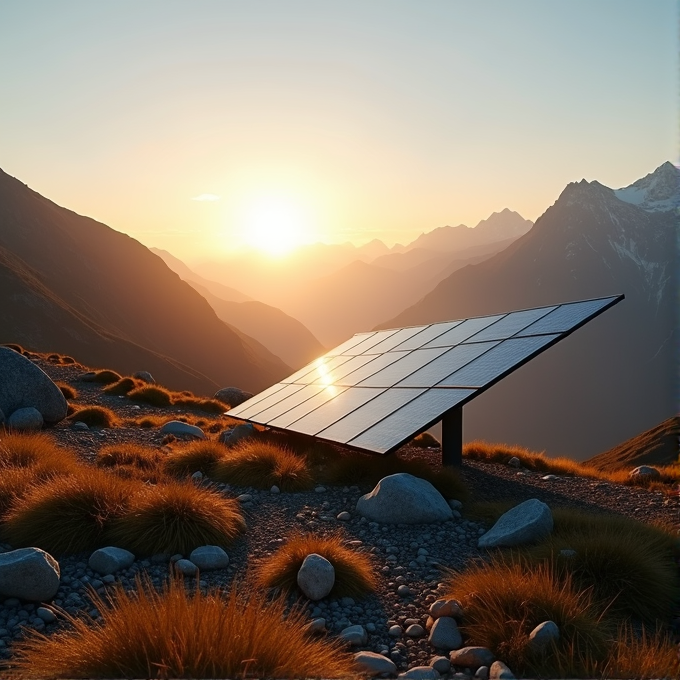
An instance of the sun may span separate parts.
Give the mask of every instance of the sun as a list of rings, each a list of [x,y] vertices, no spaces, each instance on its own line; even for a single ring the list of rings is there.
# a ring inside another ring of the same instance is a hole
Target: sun
[[[285,196],[268,195],[255,198],[250,202],[244,213],[242,238],[246,245],[275,257],[282,257],[303,244],[308,233],[308,220],[304,210],[291,199]]]

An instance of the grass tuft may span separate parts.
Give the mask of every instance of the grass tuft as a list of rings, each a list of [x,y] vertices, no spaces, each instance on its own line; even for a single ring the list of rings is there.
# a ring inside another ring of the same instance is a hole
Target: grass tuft
[[[193,408],[212,414],[219,414],[223,413],[227,410],[223,404],[217,400],[197,397],[177,396],[173,398],[173,405]]]
[[[135,592],[125,592],[122,587],[117,587],[108,603],[93,593],[93,604],[101,613],[101,622],[65,615],[69,629],[49,637],[37,632],[27,633],[27,638],[17,646],[15,666],[21,678],[42,678],[49,680],[66,677],[95,678],[145,677],[184,678],[242,678],[249,677],[288,678],[311,677],[344,678],[354,676],[352,656],[336,642],[310,637],[305,630],[307,620],[302,610],[294,609],[289,613],[282,599],[268,600],[256,593],[245,595],[233,588],[227,593],[218,591],[205,595],[198,591],[188,593],[182,581],[174,579],[160,592],[155,591],[148,580],[138,580]]]
[[[236,485],[268,489],[275,484],[283,491],[293,492],[311,488],[312,479],[306,459],[296,455],[288,449],[257,440],[247,440],[228,450],[216,465],[211,477],[217,481]]]
[[[324,537],[312,534],[298,534],[289,538],[285,544],[261,562],[256,569],[255,580],[259,587],[278,589],[286,593],[297,589],[297,574],[306,556],[313,553],[323,556],[335,567],[335,583],[330,594],[331,598],[345,596],[360,597],[375,589],[377,582],[374,572],[374,566],[368,554],[353,549],[345,545],[342,536],[338,534]]]
[[[10,433],[3,436],[0,442],[0,467],[4,470],[8,468],[32,468],[40,479],[55,474],[70,474],[76,471],[80,465],[76,454],[69,449],[60,447],[48,435],[40,433]]]
[[[94,376],[91,378],[91,382],[94,382],[104,384],[109,384],[114,383],[121,380],[121,376],[116,372],[108,369],[104,369],[95,372]]]
[[[238,502],[206,489],[197,487],[191,483],[169,482],[157,486],[140,488],[129,500],[129,505],[124,513],[119,516],[111,528],[110,536],[114,544],[125,548],[138,555],[150,555],[159,553],[188,555],[195,548],[204,545],[227,546],[245,529],[245,522],[240,512]]]
[[[125,377],[108,385],[103,390],[104,393],[111,395],[128,395],[130,391],[141,385],[141,381],[137,381],[129,377]]]
[[[163,465],[165,454],[157,448],[131,443],[122,443],[106,446],[100,449],[95,458],[95,462],[98,467],[111,469],[115,474],[127,479],[135,479],[155,484],[165,480]]]
[[[408,445],[414,446],[420,448],[436,448],[440,446],[440,441],[429,432],[423,432],[410,441]]]
[[[105,407],[97,406],[88,406],[73,411],[75,412],[67,417],[73,422],[81,421],[90,427],[109,428],[115,427],[119,423],[118,418],[112,410]]]
[[[16,352],[21,354],[25,354],[26,350],[20,345],[15,343],[6,343],[1,346],[11,349]]]
[[[64,397],[68,400],[72,400],[77,398],[78,394],[76,389],[72,386],[67,383],[62,381],[59,381],[55,383],[62,393]]]
[[[171,395],[169,391],[162,387],[151,385],[145,385],[136,388],[128,392],[128,396],[131,400],[159,407],[170,407],[172,403]]]
[[[212,478],[219,462],[228,451],[226,446],[216,441],[210,440],[193,441],[187,445],[175,450],[168,454],[165,460],[165,469],[167,473],[176,476],[182,476],[191,475],[198,470],[208,477]]]

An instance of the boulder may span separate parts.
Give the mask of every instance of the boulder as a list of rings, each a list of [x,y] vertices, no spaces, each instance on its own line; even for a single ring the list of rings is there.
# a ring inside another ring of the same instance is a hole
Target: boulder
[[[430,631],[429,642],[431,645],[438,649],[449,651],[460,648],[462,644],[462,638],[455,620],[451,617],[441,617],[436,619]]]
[[[189,560],[195,564],[200,570],[205,571],[223,569],[227,567],[229,563],[229,559],[228,555],[221,547],[212,545],[206,545],[194,549],[189,556]]]
[[[544,503],[537,499],[530,499],[514,507],[502,515],[490,530],[481,536],[478,542],[478,548],[509,547],[522,545],[540,540],[551,534],[553,527],[553,518],[550,508]]]
[[[236,387],[226,387],[219,390],[215,393],[213,398],[233,408],[241,404],[254,396],[252,393],[240,389]]]
[[[490,666],[496,658],[491,650],[485,647],[475,646],[469,646],[450,652],[449,659],[452,665],[460,667],[467,667],[475,670],[483,666]]]
[[[384,674],[396,674],[397,668],[394,662],[381,654],[367,651],[362,651],[355,654],[354,659],[354,663],[356,668],[360,673],[372,676]]]
[[[191,561],[187,559],[180,559],[174,562],[174,567],[176,571],[180,573],[184,576],[191,577],[198,575],[198,569],[196,565]]]
[[[449,673],[451,666],[450,660],[443,656],[434,656],[430,661],[429,665],[441,674]]]
[[[448,503],[430,482],[406,473],[397,473],[381,479],[373,490],[359,499],[356,506],[357,512],[368,519],[377,522],[387,524],[419,524],[445,521],[452,518],[452,510]]]
[[[630,471],[629,476],[632,479],[641,477],[645,477],[651,479],[660,479],[661,475],[660,471],[656,468],[649,466],[643,465],[637,467]]]
[[[66,418],[68,406],[65,398],[61,391],[56,385],[39,367],[22,355],[6,347],[0,347],[0,410],[5,414],[10,414],[26,407],[32,407],[39,411],[44,421],[48,423],[56,423]]]
[[[174,420],[166,423],[161,427],[160,432],[163,434],[181,435],[186,435],[198,438],[199,439],[206,439],[206,436],[201,428],[181,421]]]
[[[430,605],[429,612],[430,616],[434,619],[444,616],[460,619],[463,615],[461,606],[459,601],[455,599],[438,599]]]
[[[257,432],[251,423],[245,423],[225,431],[220,434],[219,441],[226,445],[232,446],[244,439],[254,436]]]
[[[362,646],[366,644],[368,640],[368,634],[364,627],[360,625],[353,625],[344,629],[340,632],[339,639],[352,646]]]
[[[8,427],[14,430],[31,431],[40,430],[43,425],[43,418],[40,412],[33,407],[25,407],[16,410],[11,414],[7,420]]]
[[[7,598],[17,598],[34,602],[47,601],[51,599],[56,595],[60,582],[60,570],[58,562],[50,555],[39,548],[29,547],[0,554],[0,596]]]
[[[405,672],[398,675],[397,678],[403,680],[438,680],[440,676],[439,672],[430,666],[415,666]]]
[[[549,647],[552,642],[556,642],[560,636],[559,627],[552,621],[548,620],[541,623],[532,630],[529,636],[530,642],[530,646],[536,651],[543,652]]]
[[[147,371],[136,371],[132,377],[143,381],[148,384],[156,384],[156,382],[152,375]]]
[[[507,665],[501,661],[494,661],[489,670],[489,680],[515,680],[515,676]]]
[[[113,574],[120,570],[129,568],[134,563],[135,557],[133,553],[119,547],[109,546],[94,551],[90,556],[88,563],[88,567],[101,575]]]
[[[306,556],[297,574],[297,583],[304,595],[310,599],[316,601],[322,599],[328,595],[332,589],[335,582],[335,570],[332,564],[324,557],[315,553]]]

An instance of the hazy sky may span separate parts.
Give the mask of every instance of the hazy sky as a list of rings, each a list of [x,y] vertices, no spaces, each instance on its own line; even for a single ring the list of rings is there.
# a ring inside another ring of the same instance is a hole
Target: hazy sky
[[[616,188],[636,180],[666,160],[677,160],[677,4],[672,0],[335,1],[81,0],[1,0],[0,5],[0,167],[56,202],[189,260],[252,239],[298,238],[361,243],[377,236],[390,244],[446,224],[473,224],[506,206],[533,220],[553,202],[567,183],[586,177]]]

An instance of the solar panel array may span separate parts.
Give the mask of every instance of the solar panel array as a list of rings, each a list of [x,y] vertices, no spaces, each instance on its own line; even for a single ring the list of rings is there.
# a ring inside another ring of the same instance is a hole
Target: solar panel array
[[[229,412],[229,416],[278,429],[309,435],[353,448],[378,453],[389,453],[437,421],[449,410],[461,406],[526,362],[624,298],[620,295],[500,314],[425,325],[358,334],[279,383],[260,393]]]

